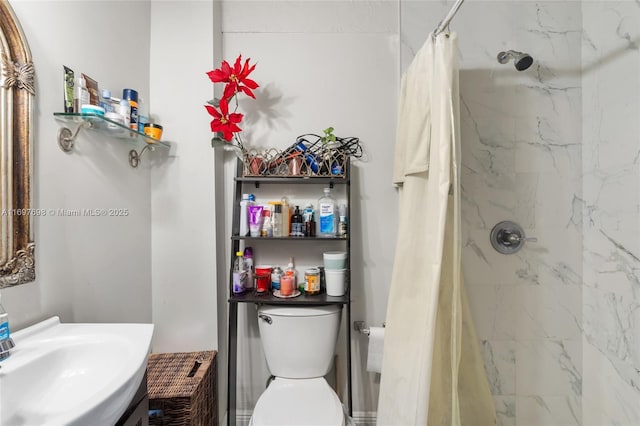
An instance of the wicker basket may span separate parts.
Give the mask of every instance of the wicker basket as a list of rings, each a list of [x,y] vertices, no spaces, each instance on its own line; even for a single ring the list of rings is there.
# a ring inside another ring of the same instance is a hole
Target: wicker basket
[[[150,354],[147,370],[148,380],[149,409],[151,414],[149,420],[149,425],[201,426],[218,424],[217,414],[218,410],[216,390],[216,351],[204,351],[200,352]]]
[[[326,149],[320,152],[311,152],[293,151],[285,152],[275,149],[270,149],[263,151],[249,150],[244,157],[242,174],[244,177],[255,176],[294,177],[323,177],[344,178],[348,160],[348,156],[338,150]]]

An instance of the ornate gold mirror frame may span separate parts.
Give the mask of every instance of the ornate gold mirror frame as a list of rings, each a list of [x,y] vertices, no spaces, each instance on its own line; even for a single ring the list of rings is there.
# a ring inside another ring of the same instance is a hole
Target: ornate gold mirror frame
[[[0,0],[0,56],[2,61],[0,68],[0,217],[0,288],[31,282],[35,280],[34,246],[32,220],[34,213],[31,209],[32,143],[32,125],[33,99],[35,95],[34,76],[34,69],[29,48],[19,23],[8,1]]]

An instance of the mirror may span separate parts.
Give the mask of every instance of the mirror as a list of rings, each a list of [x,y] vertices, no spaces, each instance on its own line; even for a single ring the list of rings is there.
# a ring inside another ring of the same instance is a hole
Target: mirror
[[[1,225],[0,242],[0,288],[31,282],[35,280],[34,246],[32,220],[36,212],[31,209],[31,187],[32,125],[33,97],[35,96],[34,69],[29,49],[18,21],[9,3],[5,0],[0,0],[0,55],[1,59],[0,72],[0,154],[0,221]]]

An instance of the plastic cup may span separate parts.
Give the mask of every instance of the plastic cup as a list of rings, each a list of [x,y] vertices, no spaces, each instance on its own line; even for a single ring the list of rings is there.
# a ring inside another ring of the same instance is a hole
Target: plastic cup
[[[325,270],[341,270],[346,268],[346,264],[347,254],[346,252],[323,252],[323,261]]]
[[[270,274],[272,270],[272,266],[268,265],[258,265],[255,267],[256,275],[261,274]]]
[[[256,275],[256,293],[268,293],[270,288],[271,280],[271,273],[272,267],[268,265],[259,265],[255,267]]]
[[[343,296],[346,291],[346,269],[325,269],[325,273],[326,293],[329,296]]]
[[[261,293],[259,294],[268,293],[270,284],[270,273],[264,274],[256,274],[256,293]]]

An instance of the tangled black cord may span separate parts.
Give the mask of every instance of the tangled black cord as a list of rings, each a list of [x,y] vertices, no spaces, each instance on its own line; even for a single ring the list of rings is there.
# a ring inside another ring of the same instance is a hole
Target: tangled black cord
[[[307,149],[317,155],[322,155],[325,150],[330,150],[356,158],[361,158],[363,155],[363,150],[358,137],[348,137],[342,138],[336,136],[334,141],[323,142],[323,137],[319,135],[309,133],[297,137],[296,141],[296,145],[300,143],[304,144]]]

